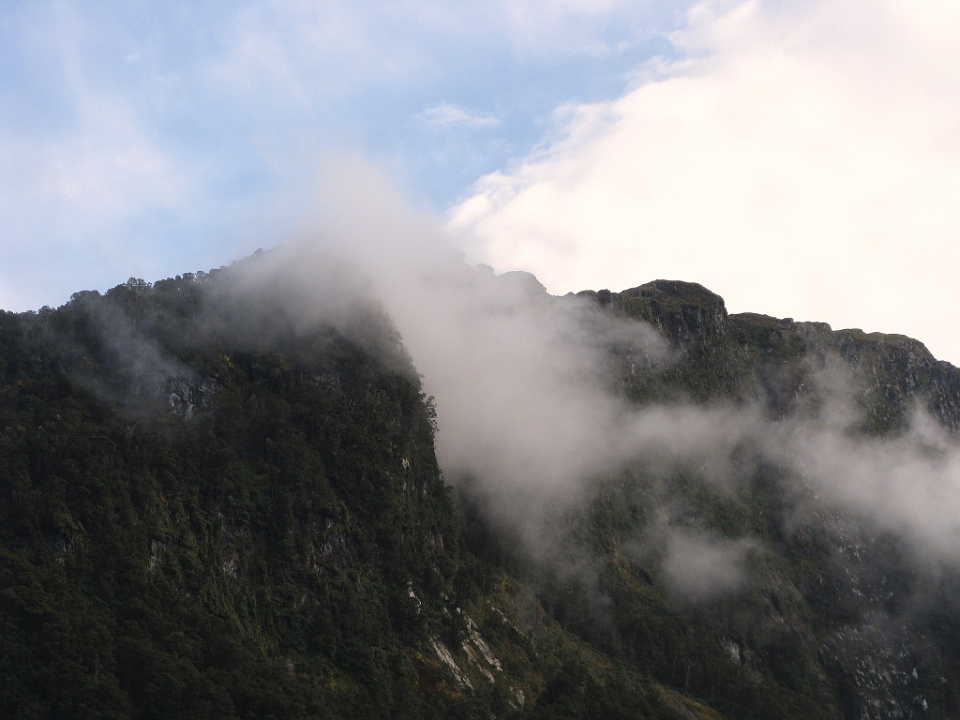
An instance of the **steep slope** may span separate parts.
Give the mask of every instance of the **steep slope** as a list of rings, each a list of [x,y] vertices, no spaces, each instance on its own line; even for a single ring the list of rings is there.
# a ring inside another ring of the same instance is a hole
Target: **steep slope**
[[[943,538],[923,533],[937,524],[937,502],[892,509],[926,493],[931,482],[956,483],[949,465],[956,456],[960,370],[934,359],[919,342],[905,337],[871,334],[750,314],[728,316],[722,299],[696,284],[659,281],[620,293],[588,294],[609,312],[651,322],[677,350],[676,361],[643,376],[630,372],[630,357],[620,357],[622,391],[640,405],[691,402],[729,409],[715,418],[735,423],[748,416],[762,427],[739,434],[737,443],[710,458],[728,465],[721,481],[705,466],[656,470],[639,464],[602,490],[587,525],[600,532],[616,610],[611,642],[645,647],[643,662],[661,665],[654,676],[711,702],[730,717],[952,717],[960,713],[960,697],[951,678],[958,663],[958,576],[953,544],[936,546]],[[882,480],[865,486],[891,493],[889,498],[855,496],[863,467]],[[899,475],[863,460],[873,454],[905,465]],[[677,553],[688,552],[687,565],[704,583],[694,583],[677,568]],[[789,450],[764,448],[763,441],[786,436]],[[933,418],[940,429],[911,430],[918,419]],[[943,535],[955,538],[956,518],[946,520]],[[924,459],[909,466],[904,458],[914,452]],[[950,486],[935,489],[949,505]],[[717,575],[717,567],[737,578]]]
[[[2,716],[7,717],[271,717],[428,716],[443,709],[442,701],[425,705],[411,680],[422,668],[416,652],[427,634],[442,636],[457,632],[440,599],[451,587],[458,563],[460,527],[433,453],[431,418],[416,376],[386,321],[370,313],[367,348],[327,327],[300,334],[282,313],[240,301],[218,307],[211,300],[216,278],[178,279],[150,285],[133,281],[102,296],[82,294],[60,310],[0,318],[0,425],[3,429],[0,522],[2,537]]]
[[[596,473],[576,505],[560,505],[549,521],[549,551],[532,552],[471,493],[446,486],[433,449],[436,412],[390,320],[374,305],[343,301],[332,316],[313,317],[275,287],[250,285],[242,272],[255,258],[235,268],[153,283],[133,280],[106,293],[79,293],[61,309],[0,316],[0,713],[5,717],[390,717],[871,718],[960,716],[960,585],[947,520],[912,515],[849,493],[904,457],[912,461],[883,488],[906,507],[902,477],[924,490],[927,470],[949,474],[960,423],[960,371],[933,359],[917,341],[753,315],[727,315],[722,298],[695,284],[659,281],[620,293],[604,291],[548,300],[557,311],[589,301],[590,317],[654,327],[670,350],[658,358],[616,333],[606,346],[609,391],[623,402],[624,433],[638,448],[620,468]],[[532,296],[546,296],[539,284],[508,276]]]
[[[274,287],[251,287],[244,282],[253,259],[229,269],[150,283],[134,279],[104,294],[83,291],[60,309],[0,317],[0,679],[0,715],[13,718],[108,717],[126,718],[471,717],[527,714],[545,693],[539,716],[551,716],[550,703],[613,716],[672,717],[642,674],[619,667],[559,628],[525,589],[522,600],[505,589],[524,585],[508,580],[509,555],[476,515],[468,516],[441,476],[434,451],[435,410],[388,319],[373,304],[351,305],[334,319],[307,320]],[[517,630],[521,612],[538,626]]]

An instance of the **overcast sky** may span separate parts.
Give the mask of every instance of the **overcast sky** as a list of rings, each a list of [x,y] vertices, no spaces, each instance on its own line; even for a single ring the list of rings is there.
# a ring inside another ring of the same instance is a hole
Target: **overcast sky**
[[[106,289],[135,275],[149,280],[215,267],[284,240],[307,218],[339,152],[359,153],[379,166],[414,206],[440,216],[471,261],[533,271],[554,294],[588,288],[622,290],[660,277],[700,282],[724,297],[730,309],[917,336],[940,358],[960,364],[960,81],[960,3],[943,0],[717,0],[487,0],[483,2],[306,0],[234,2],[5,0],[0,15],[0,308],[22,310],[61,305],[78,289]]]

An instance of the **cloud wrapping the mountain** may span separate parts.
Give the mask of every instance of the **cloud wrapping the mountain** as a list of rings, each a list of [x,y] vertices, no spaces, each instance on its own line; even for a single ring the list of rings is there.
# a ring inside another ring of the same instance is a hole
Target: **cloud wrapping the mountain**
[[[398,329],[429,394],[435,396],[438,415],[437,454],[445,474],[478,501],[490,517],[535,556],[545,558],[554,551],[567,526],[562,519],[591,500],[599,479],[612,477],[630,464],[648,476],[651,501],[666,506],[681,499],[670,485],[673,477],[702,477],[719,495],[741,492],[762,465],[785,472],[784,501],[796,504],[797,514],[817,508],[850,513],[871,527],[904,538],[919,552],[947,564],[960,555],[960,451],[954,439],[920,413],[909,430],[894,438],[866,438],[854,432],[861,419],[855,410],[854,381],[837,360],[812,373],[807,382],[821,403],[782,420],[770,420],[760,402],[703,406],[688,402],[634,406],[615,392],[608,350],[613,344],[647,360],[639,372],[660,372],[680,359],[647,324],[614,317],[590,300],[549,296],[533,277],[524,273],[496,274],[469,267],[434,217],[412,211],[377,173],[357,159],[330,160],[337,168],[296,238],[252,265],[260,291],[291,309],[305,328],[328,321],[349,332],[360,308],[371,302],[385,309]],[[665,573],[680,595],[708,600],[736,589],[750,578],[745,552],[763,545],[752,537],[717,539],[718,556],[703,552],[710,530],[678,527],[664,531]],[[717,575],[701,571],[711,565],[725,569]]]
[[[550,297],[532,277],[519,273],[500,276],[468,267],[434,219],[413,212],[370,168],[355,160],[341,159],[300,239],[267,259],[277,285],[308,320],[317,321],[330,316],[347,317],[342,310],[357,298],[369,298],[385,307],[398,329],[429,394],[436,396],[440,427],[437,437],[438,457],[450,480],[466,482],[495,517],[535,534],[548,508],[564,508],[582,495],[585,479],[615,468],[636,451],[620,437],[625,405],[607,390],[610,375],[604,353],[607,344],[630,345],[640,357],[657,364],[669,356],[664,343],[647,325],[615,320],[584,299]]]
[[[867,527],[905,539],[917,558],[956,567],[960,556],[960,444],[925,412],[914,412],[909,429],[894,437],[868,438],[856,436],[848,425],[828,421],[790,423],[779,437],[772,433],[763,440],[768,443],[776,436],[774,457],[793,472],[798,487],[810,492],[826,507],[839,509],[866,523]]]

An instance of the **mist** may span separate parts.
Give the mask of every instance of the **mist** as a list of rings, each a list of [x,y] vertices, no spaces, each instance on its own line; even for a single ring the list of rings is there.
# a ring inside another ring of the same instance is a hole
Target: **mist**
[[[583,500],[589,479],[620,467],[635,449],[623,441],[623,427],[630,422],[630,410],[609,388],[613,370],[604,352],[611,343],[630,347],[650,365],[670,361],[669,347],[651,327],[606,316],[589,299],[551,297],[533,277],[522,272],[499,275],[467,265],[435,217],[412,210],[375,172],[358,160],[341,161],[334,182],[320,189],[318,205],[298,236],[260,259],[241,282],[287,300],[306,326],[323,320],[349,332],[353,308],[371,303],[385,310],[397,328],[428,393],[436,398],[439,428],[436,439],[438,457],[447,479],[468,489],[492,517],[536,544],[550,513]]]
[[[906,540],[918,560],[925,562],[932,560],[956,569],[960,563],[960,451],[957,440],[923,410],[915,407],[908,428],[892,437],[868,438],[857,436],[850,422],[837,421],[838,414],[823,416],[820,422],[792,423],[780,429],[779,437],[765,437],[774,457],[791,470],[798,486],[812,492],[814,497],[825,505],[846,511],[878,532],[889,533]]]
[[[683,599],[698,602],[705,602],[740,590],[748,581],[747,555],[754,545],[752,541],[745,539],[731,540],[706,533],[695,533],[688,531],[673,529],[663,530],[664,534],[656,539],[663,545],[663,568],[670,590]]]
[[[742,489],[761,462],[777,467],[788,477],[785,497],[800,515],[811,502],[851,514],[878,531],[897,534],[921,555],[949,565],[960,555],[960,454],[955,438],[919,411],[908,429],[893,438],[867,438],[852,431],[859,419],[852,399],[829,367],[819,370],[817,396],[829,399],[813,411],[774,421],[765,415],[762,400],[702,406],[687,402],[636,407],[617,392],[609,347],[626,348],[643,362],[640,372],[657,372],[677,361],[677,353],[657,331],[641,322],[616,318],[588,298],[550,296],[533,276],[520,272],[496,275],[488,268],[470,267],[437,217],[413,209],[376,171],[359,159],[339,158],[317,194],[318,201],[295,235],[237,275],[241,284],[289,307],[304,329],[323,322],[352,333],[361,308],[373,306],[389,315],[423,381],[425,393],[435,397],[438,416],[437,455],[446,478],[474,499],[492,522],[517,539],[531,556],[546,561],[555,551],[565,512],[591,501],[599,482],[639,462],[661,486],[675,473],[695,473],[721,493]],[[749,580],[746,551],[762,551],[762,540],[667,528],[660,530],[667,581],[679,593],[702,602],[736,590]],[[738,457],[747,445],[757,456],[746,464]]]

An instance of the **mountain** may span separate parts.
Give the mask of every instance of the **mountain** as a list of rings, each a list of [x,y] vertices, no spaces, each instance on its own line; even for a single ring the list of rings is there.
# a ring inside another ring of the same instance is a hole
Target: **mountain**
[[[610,409],[602,462],[567,489],[485,484],[482,470],[440,469],[445,397],[433,398],[384,306],[353,302],[341,288],[324,297],[338,312],[316,315],[302,296],[244,279],[264,259],[255,257],[229,268],[150,283],[134,279],[105,293],[80,292],[61,308],[0,317],[0,715],[11,718],[373,718],[960,718],[960,579],[955,558],[960,370],[934,359],[917,340],[726,311],[723,300],[697,284],[661,280],[619,293],[600,291],[553,299],[531,277],[512,273],[495,280],[511,294],[495,311],[514,319],[518,296],[551,316],[569,317],[600,363],[591,390]],[[537,352],[545,372],[563,348]],[[596,426],[598,417],[584,412],[578,424]]]

